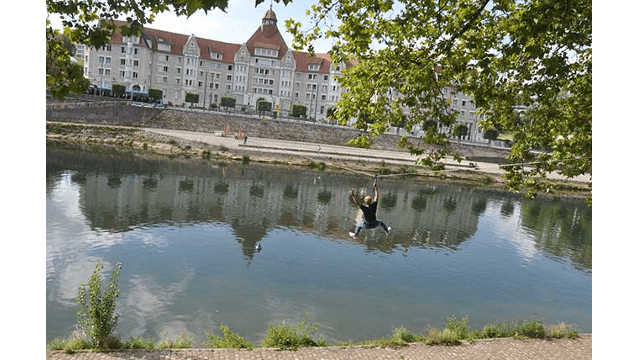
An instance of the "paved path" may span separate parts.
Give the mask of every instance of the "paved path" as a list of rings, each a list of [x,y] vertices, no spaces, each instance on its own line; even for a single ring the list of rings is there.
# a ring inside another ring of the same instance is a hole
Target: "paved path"
[[[47,352],[46,360],[135,360],[139,359],[208,360],[228,359],[239,360],[303,360],[312,359],[316,360],[383,359],[457,359],[480,360],[494,359],[533,360],[550,359],[548,360],[592,359],[592,334],[583,334],[579,339],[543,340],[532,339],[526,340],[516,340],[512,338],[507,338],[495,340],[479,340],[471,344],[466,344],[455,346],[432,346],[420,344],[415,344],[397,349],[365,348],[357,346],[347,347],[305,348],[295,351],[280,351],[272,349],[241,350],[225,349],[204,350],[200,349],[178,350],[134,350],[103,353],[80,352],[73,354],[66,354],[61,351]]]
[[[241,140],[237,140],[232,137],[225,137],[210,133],[151,128],[144,128],[143,130],[153,133],[180,138],[185,140],[202,142],[214,146],[222,146],[236,150],[257,151],[263,153],[286,154],[318,159],[360,160],[378,162],[383,160],[387,163],[410,166],[415,164],[418,157],[407,152],[384,150],[366,149],[343,146],[268,139],[256,138],[249,138],[246,145]],[[478,172],[497,175],[505,173],[498,164],[492,163],[475,162]],[[452,159],[445,160],[447,170],[463,169],[470,170],[469,161],[456,162]],[[573,177],[570,181],[589,183],[592,178],[588,175]],[[555,173],[547,175],[550,179],[565,180],[567,178]]]

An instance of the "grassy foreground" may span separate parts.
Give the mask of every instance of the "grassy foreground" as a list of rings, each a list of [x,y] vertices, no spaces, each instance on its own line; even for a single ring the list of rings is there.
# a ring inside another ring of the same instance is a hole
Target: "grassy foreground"
[[[429,345],[455,345],[480,339],[502,338],[509,337],[520,339],[536,338],[540,339],[565,338],[574,339],[578,337],[578,332],[571,326],[564,324],[547,326],[536,320],[508,323],[504,322],[485,325],[481,331],[469,329],[467,318],[459,319],[451,317],[446,320],[444,329],[431,329],[424,335],[412,333],[403,327],[394,328],[388,337],[360,342],[341,342],[334,344],[327,343],[322,337],[313,339],[313,334],[317,331],[318,324],[310,324],[303,320],[296,325],[286,322],[269,326],[267,333],[259,345],[255,345],[245,339],[240,335],[231,331],[227,325],[220,325],[221,336],[207,333],[207,340],[199,345],[206,348],[230,348],[251,350],[257,347],[268,348],[275,348],[279,350],[296,350],[302,347],[349,346],[380,347],[398,348],[413,343],[421,343]],[[128,340],[111,337],[109,343],[108,349],[185,349],[192,348],[196,342],[184,331],[172,338],[166,338],[157,343],[153,339],[133,337]],[[76,332],[70,338],[53,340],[47,343],[46,350],[63,350],[69,354],[80,350],[92,350],[99,351],[80,333]]]

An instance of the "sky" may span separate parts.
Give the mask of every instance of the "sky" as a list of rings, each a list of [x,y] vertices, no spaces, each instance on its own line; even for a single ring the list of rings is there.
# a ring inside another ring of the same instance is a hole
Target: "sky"
[[[145,27],[188,35],[192,34],[198,37],[225,42],[239,44],[245,43],[259,27],[263,17],[271,5],[276,15],[278,28],[288,46],[292,45],[293,39],[291,35],[286,32],[285,21],[290,18],[302,23],[302,29],[306,29],[310,23],[304,12],[316,1],[312,0],[296,0],[285,6],[282,2],[278,3],[267,0],[255,7],[255,0],[230,0],[226,13],[217,9],[206,14],[203,10],[199,10],[188,18],[184,16],[176,16],[173,12],[169,11],[156,15],[155,21]],[[328,53],[332,42],[325,40],[314,43],[316,53]],[[54,27],[61,28],[56,20],[51,18]]]

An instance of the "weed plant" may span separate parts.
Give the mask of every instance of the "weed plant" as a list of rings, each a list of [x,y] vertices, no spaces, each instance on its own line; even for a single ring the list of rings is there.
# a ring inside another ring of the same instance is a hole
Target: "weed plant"
[[[231,331],[228,326],[224,324],[220,326],[220,330],[223,334],[222,337],[211,334],[207,334],[208,341],[204,343],[204,345],[213,348],[223,348],[246,349],[253,350],[253,344],[246,340],[241,336]]]
[[[179,334],[174,337],[170,339],[165,339],[161,341],[158,345],[158,349],[186,349],[191,348],[194,342],[193,338],[187,334],[187,332],[183,330]],[[164,334],[165,338],[167,335],[167,331]]]
[[[270,325],[266,335],[262,342],[262,346],[265,347],[276,348],[280,350],[295,350],[301,347],[308,347],[327,346],[327,343],[322,338],[315,340],[311,337],[317,330],[318,324],[308,324],[304,318],[296,327],[291,322],[286,321],[281,324],[274,325]]]

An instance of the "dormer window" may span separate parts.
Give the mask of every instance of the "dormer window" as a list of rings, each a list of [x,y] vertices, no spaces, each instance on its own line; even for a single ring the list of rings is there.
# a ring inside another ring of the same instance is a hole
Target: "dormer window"
[[[320,68],[320,64],[309,64],[308,66],[308,70],[311,71],[318,71]]]

